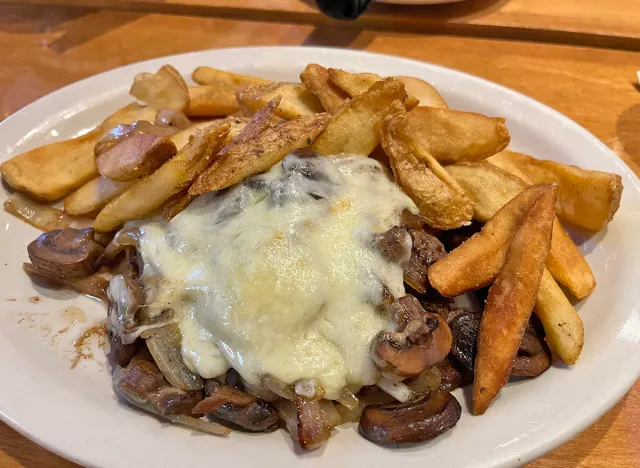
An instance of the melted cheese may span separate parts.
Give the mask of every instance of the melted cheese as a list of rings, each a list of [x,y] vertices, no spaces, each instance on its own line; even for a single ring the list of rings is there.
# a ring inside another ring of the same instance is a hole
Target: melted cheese
[[[293,383],[301,379],[316,379],[324,386],[326,398],[336,398],[344,385],[358,387],[375,383],[379,377],[371,357],[371,342],[380,331],[390,327],[388,319],[380,310],[384,286],[397,298],[404,294],[402,266],[386,261],[371,245],[371,235],[385,231],[398,224],[400,213],[405,209],[418,213],[414,203],[391,182],[377,161],[357,156],[299,158],[291,154],[268,172],[222,192],[201,196],[168,224],[160,220],[141,223],[141,252],[145,265],[143,277],[154,309],[170,307],[181,312],[182,354],[188,367],[206,378],[219,376],[232,366],[250,383],[258,384],[261,374],[270,374],[286,383]]]

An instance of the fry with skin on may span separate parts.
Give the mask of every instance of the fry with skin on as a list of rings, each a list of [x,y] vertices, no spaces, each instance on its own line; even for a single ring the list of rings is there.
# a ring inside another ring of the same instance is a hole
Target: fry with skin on
[[[344,105],[333,117],[311,147],[313,151],[326,156],[344,153],[368,156],[380,142],[380,130],[384,118],[394,101],[403,101],[406,97],[403,83],[398,80],[386,79],[375,84],[367,91]]]
[[[338,69],[328,69],[328,77],[331,82],[346,93],[352,98],[358,97],[371,88],[374,84],[384,80],[379,75],[371,73],[360,73],[354,74]],[[419,104],[419,100],[411,94],[407,93],[407,97],[403,102],[407,110],[411,110]],[[390,77],[398,79],[404,83],[404,77]],[[414,83],[412,84],[415,88]]]
[[[196,196],[207,192],[221,190],[237,183],[252,175],[265,171],[295,150],[307,147],[325,127],[330,118],[330,114],[322,113],[283,122],[275,126],[270,126],[256,137],[237,145],[231,145],[220,153],[212,165],[200,175],[190,188],[188,192],[190,196]]]
[[[484,414],[495,397],[506,383],[537,297],[546,257],[550,249],[552,225],[554,219],[557,187],[547,185],[542,193],[533,203],[510,243],[504,265],[489,291],[478,334],[478,349],[475,362],[473,390],[473,411],[475,415]]]
[[[329,73],[327,69],[317,64],[309,64],[300,75],[300,80],[313,94],[317,96],[324,108],[331,113],[335,113],[342,105],[348,97],[346,93],[330,81],[329,77]]]
[[[506,203],[522,191],[528,184],[511,174],[493,165],[484,163],[460,163],[447,166],[446,170],[463,188],[468,196],[474,201],[475,213],[474,218],[483,222],[487,221]],[[568,235],[557,218],[554,220],[551,250],[546,263],[547,267],[553,276],[563,285],[569,289],[574,296],[580,299],[590,294],[595,287],[596,281],[588,264],[572,240]]]
[[[552,161],[539,160],[524,154],[508,151],[504,151],[491,157],[488,162],[504,169],[532,184],[539,183],[555,183],[559,185],[557,209],[558,217],[586,230],[598,231],[613,218],[619,206],[623,188],[621,176],[615,174],[585,169]]]
[[[276,111],[276,115],[284,119],[291,120],[306,116],[324,112],[324,109],[318,98],[301,83],[285,83],[275,82],[248,86],[237,93],[237,99],[240,104],[245,106],[254,112],[262,108],[275,97],[280,96],[282,100]]]
[[[87,183],[69,195],[64,200],[64,211],[70,215],[83,216],[94,216],[112,200],[123,193],[130,187],[133,182],[121,182],[113,180],[103,176],[99,176]]]
[[[504,263],[507,249],[515,231],[532,205],[549,186],[540,185],[527,188],[501,208],[483,227],[481,231],[475,234],[465,242],[447,255],[433,264],[428,271],[429,282],[439,293],[447,297],[454,297],[469,291],[489,285],[496,277]]]
[[[272,124],[275,114],[275,110],[281,101],[281,97],[277,96],[264,107],[256,113],[246,125],[242,121],[242,128],[238,133],[238,122],[232,121],[237,127],[232,127],[228,134],[235,133],[231,142],[229,134],[226,139],[227,144],[219,156],[224,152],[228,152],[234,147],[256,138]],[[190,194],[188,189],[184,189],[183,191],[177,194],[167,201],[163,209],[163,217],[169,221],[188,206],[198,195]]]
[[[398,183],[418,207],[427,224],[438,229],[452,229],[469,223],[473,214],[473,205],[455,182],[451,186],[437,176],[431,169],[444,172],[437,162],[433,161],[430,167],[416,157],[413,148],[404,142],[396,132],[396,124],[404,118],[406,114],[401,103],[395,102],[390,112],[385,118],[381,133],[382,145],[389,158],[390,165]]]
[[[458,162],[475,162],[486,158],[502,150],[508,145],[510,138],[503,118],[493,118],[474,113],[420,106],[409,112],[400,130],[406,139],[413,141],[413,146],[418,146],[423,148],[437,160],[444,164],[450,164]]]
[[[202,66],[197,68],[192,74],[192,80],[200,85],[213,85],[226,84],[238,88],[242,88],[254,84],[268,83],[269,81],[262,78],[232,73],[205,66]]]
[[[221,125],[214,125],[197,133],[185,147],[173,158],[151,175],[136,182],[125,192],[106,206],[98,215],[93,224],[96,231],[105,232],[115,230],[126,221],[140,218],[159,207],[168,199],[185,188],[209,166],[211,162],[222,146],[230,128],[229,122]]]

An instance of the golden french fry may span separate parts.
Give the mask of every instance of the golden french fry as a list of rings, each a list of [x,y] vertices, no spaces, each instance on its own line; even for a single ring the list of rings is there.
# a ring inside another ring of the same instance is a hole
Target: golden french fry
[[[352,74],[339,69],[328,69],[328,77],[330,81],[349,95],[349,97],[354,98],[359,96],[370,89],[376,83],[383,80],[381,76],[371,73],[362,73]],[[419,100],[407,91],[407,95],[403,102],[407,110],[411,110],[419,104]],[[404,77],[396,77],[404,83]]]
[[[150,73],[141,73],[135,76],[133,85],[130,90],[130,94],[139,100],[156,109],[170,109],[182,111],[189,108],[190,97],[188,88],[185,81],[177,70],[170,65],[163,65],[156,74]]]
[[[221,148],[230,128],[230,124],[226,123],[219,125],[214,125],[196,133],[187,145],[173,158],[149,176],[133,183],[129,189],[102,209],[93,223],[93,227],[98,231],[103,232],[115,230],[126,221],[140,218],[159,207],[168,199],[185,188],[209,166],[212,160]]]
[[[19,218],[35,227],[44,231],[48,231],[58,229],[63,229],[71,225],[72,219],[63,212],[50,206],[41,204],[29,199],[25,196],[19,193],[13,193],[9,198],[4,201],[4,207],[5,211]]]
[[[329,80],[345,92],[352,98],[358,97],[369,89],[374,84],[383,79],[380,76],[372,73],[360,73],[354,74],[338,69],[329,68],[328,71]]]
[[[508,246],[515,231],[530,207],[549,186],[542,185],[528,187],[498,210],[494,216],[484,225],[481,231],[473,236],[446,256],[435,263],[429,268],[428,273],[430,284],[441,294],[447,297],[454,297],[468,291],[477,289],[488,285],[494,280],[503,266]]]
[[[467,194],[474,202],[475,213],[474,218],[483,222],[488,221],[500,208],[524,189],[528,184],[511,174],[495,166],[484,163],[461,163],[445,166],[448,173],[460,184]],[[547,268],[558,281],[565,286],[578,298],[582,298],[588,295],[595,287],[595,279],[589,265],[556,218],[553,227],[552,246],[547,262]]]
[[[401,130],[405,138],[412,141],[412,146],[423,148],[437,160],[445,165],[458,162],[475,162],[486,158],[505,148],[510,141],[510,137],[502,118],[491,118],[480,114],[420,106],[409,112]]]
[[[112,200],[124,192],[131,186],[132,182],[120,182],[112,180],[103,176],[98,176],[87,183],[69,195],[64,200],[64,208],[65,212],[71,215],[82,216],[94,216]]]
[[[324,108],[331,113],[335,113],[343,104],[347,100],[348,95],[329,80],[329,73],[327,69],[317,64],[309,64],[300,75],[300,80],[313,94],[317,96]]]
[[[252,175],[265,171],[278,162],[291,152],[309,145],[323,129],[331,117],[331,114],[323,113],[303,117],[293,120],[283,122],[275,126],[270,126],[256,137],[237,145],[230,145],[229,149],[221,153],[211,166],[199,176],[190,188],[188,192],[190,196],[196,196],[207,192],[219,190],[235,184]]]
[[[261,78],[250,76],[236,74],[220,70],[205,66],[200,66],[192,74],[193,81],[201,85],[214,85],[225,84],[230,85],[236,88],[242,88],[254,84],[261,84],[271,82]]]
[[[218,85],[208,85],[193,87],[189,88],[190,103],[189,107],[185,110],[186,115],[190,117],[209,117],[226,116],[234,113],[240,110],[236,97],[237,88],[223,83]]]
[[[324,109],[318,98],[301,83],[281,83],[277,82],[249,86],[238,92],[237,97],[239,103],[243,104],[255,112],[260,109],[277,96],[281,96],[282,100],[275,114],[279,117],[290,120],[296,119],[300,117],[314,114],[324,112]]]
[[[447,175],[444,181],[434,174],[433,169],[439,173],[445,172],[437,162],[431,159],[432,166],[428,167],[424,162],[418,160],[414,154],[411,147],[404,142],[396,132],[396,124],[401,121],[406,115],[400,103],[396,102],[389,114],[385,119],[381,133],[382,145],[389,158],[390,165],[399,184],[417,205],[427,224],[438,229],[452,229],[469,223],[473,214],[473,204],[461,191],[457,183],[448,184],[450,177]]]
[[[36,200],[49,201],[59,199],[93,178],[97,175],[93,147],[101,135],[101,130],[95,130],[81,137],[49,144],[21,154],[5,162],[0,166],[0,170],[6,183],[17,191],[26,193]]]
[[[504,151],[491,157],[488,162],[504,169],[530,183],[557,183],[559,187],[557,208],[557,213],[560,218],[585,229],[596,231],[605,226],[613,217],[619,207],[623,187],[621,177],[616,174],[584,169],[551,161],[539,160],[524,154],[508,151]]]
[[[119,181],[131,181],[150,174],[175,155],[177,151],[176,146],[170,138],[165,136],[137,133],[128,137],[99,156],[96,161],[99,173],[103,176]]]
[[[418,78],[403,76],[396,76],[395,78],[400,79],[405,84],[405,88],[408,94],[416,97],[419,106],[424,106],[440,108],[448,108],[446,103],[434,86]]]
[[[581,352],[584,342],[584,328],[582,320],[576,311],[554,279],[549,271],[545,269],[542,277],[534,310],[541,322],[545,331],[547,343],[553,354],[569,365],[575,364]]]
[[[550,249],[552,225],[555,216],[556,186],[546,186],[540,196],[534,201],[510,242],[504,265],[490,289],[478,332],[478,347],[475,363],[473,391],[473,411],[475,415],[484,414],[495,397],[508,380],[513,363],[536,300],[547,255]]]
[[[332,155],[346,153],[368,156],[380,142],[380,129],[384,118],[394,101],[402,101],[406,95],[402,81],[391,79],[386,79],[375,84],[367,91],[341,107],[312,145],[311,149],[322,155]]]
[[[0,171],[5,182],[17,191],[24,192],[34,199],[42,201],[52,201],[63,197],[99,175],[95,163],[94,146],[103,134],[117,124],[131,124],[134,120],[154,120],[156,111],[152,109],[133,103],[117,111],[106,119],[98,128],[80,137],[49,144],[18,155],[0,165]]]

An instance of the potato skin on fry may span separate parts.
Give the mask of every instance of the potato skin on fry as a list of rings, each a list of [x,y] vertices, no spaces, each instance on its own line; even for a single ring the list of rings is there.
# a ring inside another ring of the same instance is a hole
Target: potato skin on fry
[[[406,94],[403,83],[399,80],[387,79],[375,84],[367,91],[344,105],[333,117],[311,147],[313,151],[326,156],[344,153],[368,156],[373,151],[380,141],[380,129],[384,118],[394,101],[404,101]]]
[[[137,133],[130,136],[99,156],[95,162],[101,175],[117,181],[125,182],[134,180],[152,173],[177,153],[176,146],[170,138],[166,136],[153,135],[141,133]]]
[[[427,224],[438,229],[453,229],[469,223],[473,214],[473,206],[470,200],[459,191],[459,187],[452,187],[438,177],[422,162],[418,161],[411,149],[405,142],[401,140],[395,131],[395,123],[403,119],[405,114],[400,103],[395,102],[392,110],[385,119],[381,133],[382,146],[389,157],[390,165],[398,183],[418,207]]]
[[[235,184],[252,175],[265,171],[295,150],[308,146],[325,127],[332,115],[324,113],[304,117],[267,128],[255,138],[250,139],[223,152],[215,162],[203,173],[198,178],[189,189],[189,196],[196,196],[204,193],[223,189]]]
[[[507,248],[516,229],[521,223],[524,216],[535,200],[539,198],[547,186],[541,185],[529,187],[501,208],[484,226],[480,232],[475,234],[469,239],[442,259],[438,261],[429,268],[428,273],[430,283],[439,293],[447,297],[455,297],[465,292],[489,285],[495,278],[504,264]]]
[[[300,75],[300,80],[313,94],[317,96],[324,108],[331,113],[335,113],[346,100],[348,97],[347,93],[342,90],[329,80],[329,73],[327,69],[317,64],[309,64]]]
[[[547,186],[544,191],[533,203],[510,243],[504,266],[489,291],[478,334],[478,348],[475,364],[473,391],[473,411],[475,415],[484,414],[495,397],[508,380],[515,357],[535,303],[544,269],[545,260],[550,248],[552,227],[554,218],[557,187]]]
[[[219,151],[230,129],[230,124],[226,122],[220,125],[213,125],[197,133],[185,147],[173,158],[151,175],[136,182],[124,193],[107,205],[98,215],[93,224],[96,231],[103,232],[115,230],[126,221],[140,218],[159,207],[168,199],[185,188],[203,171],[208,167],[215,156]]]
[[[277,96],[281,96],[282,100],[277,110],[276,115],[284,119],[291,120],[301,117],[323,112],[324,109],[318,98],[301,83],[281,83],[275,82],[249,86],[237,93],[237,100],[255,112],[260,109]]]
[[[447,171],[465,190],[468,196],[474,201],[475,213],[474,218],[480,221],[486,222],[506,203],[523,190],[528,184],[519,178],[496,166],[484,163],[459,163],[445,167]],[[558,281],[565,286],[578,298],[582,298],[590,294],[595,287],[596,282],[592,272],[587,262],[557,219],[554,221],[551,250],[547,262],[547,268]]]
[[[504,151],[491,157],[489,162],[510,172],[530,183],[555,183],[559,185],[557,209],[557,213],[560,218],[582,228],[593,231],[598,231],[612,219],[619,207],[623,188],[621,176],[615,174],[585,169],[552,161],[539,160],[527,155],[508,151]]]

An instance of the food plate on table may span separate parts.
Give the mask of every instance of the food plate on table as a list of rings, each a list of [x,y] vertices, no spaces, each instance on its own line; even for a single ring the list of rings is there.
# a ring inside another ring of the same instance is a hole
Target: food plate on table
[[[519,93],[459,72],[400,58],[334,49],[275,47],[206,51],[157,59],[110,71],[68,86],[28,106],[0,125],[5,160],[55,141],[76,140],[40,149],[3,166],[4,181],[27,196],[5,191],[5,209],[50,232],[33,241],[42,232],[3,211],[4,300],[0,346],[6,383],[0,391],[0,411],[5,421],[42,445],[80,463],[98,466],[171,465],[215,460],[247,466],[259,459],[266,466],[294,466],[310,458],[323,465],[407,463],[415,460],[469,466],[519,466],[557,446],[584,429],[620,399],[638,377],[639,332],[635,208],[640,200],[638,179],[608,148],[572,121]],[[96,300],[41,286],[43,278],[104,298],[110,310]],[[227,436],[227,422],[266,434],[234,430],[229,437],[209,436],[180,425]],[[64,198],[65,213],[33,204],[29,197],[48,202]],[[557,219],[580,226],[571,230],[579,253]],[[72,222],[95,230],[64,230]],[[528,318],[534,303],[538,321]]]

